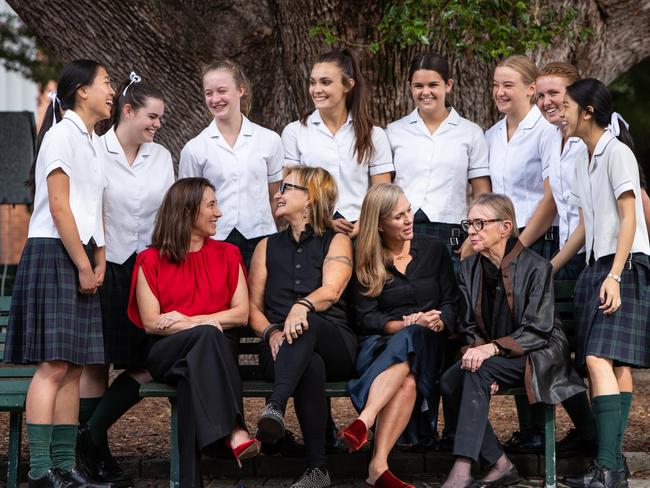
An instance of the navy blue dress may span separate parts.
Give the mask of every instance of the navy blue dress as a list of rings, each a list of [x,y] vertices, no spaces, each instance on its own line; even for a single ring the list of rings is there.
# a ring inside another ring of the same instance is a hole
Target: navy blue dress
[[[429,236],[416,235],[411,242],[410,254],[412,258],[403,275],[393,265],[387,268],[393,279],[386,283],[381,293],[375,297],[363,296],[366,289],[355,280],[352,287],[355,304],[358,332],[361,338],[356,367],[359,378],[349,381],[347,386],[353,404],[359,412],[364,408],[371,385],[377,376],[394,364],[409,362],[411,373],[415,376],[419,398],[427,401],[431,409],[437,411],[436,383],[442,371],[448,334],[456,328],[458,290],[450,256],[445,246]],[[446,329],[442,332],[435,332],[418,325],[409,326],[392,335],[384,333],[384,327],[390,320],[402,320],[402,316],[434,309],[439,310]],[[412,437],[410,443],[418,441]],[[420,404],[416,403],[417,411]]]

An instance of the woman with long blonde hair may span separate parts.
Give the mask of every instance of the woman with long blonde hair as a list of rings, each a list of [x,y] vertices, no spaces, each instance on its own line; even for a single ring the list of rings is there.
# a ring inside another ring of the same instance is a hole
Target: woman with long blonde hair
[[[447,335],[455,327],[457,292],[451,259],[444,245],[430,236],[413,234],[413,211],[401,188],[394,184],[382,183],[372,187],[364,199],[360,216],[360,231],[356,246],[356,279],[353,285],[357,321],[362,339],[356,366],[359,378],[347,383],[351,399],[360,416],[340,433],[340,438],[351,453],[366,443],[368,430],[375,425],[374,453],[369,466],[367,482],[371,487],[408,487],[388,470],[388,455],[410,419],[418,398],[426,402],[428,408],[436,408],[431,402],[437,377],[441,372],[443,353]]]

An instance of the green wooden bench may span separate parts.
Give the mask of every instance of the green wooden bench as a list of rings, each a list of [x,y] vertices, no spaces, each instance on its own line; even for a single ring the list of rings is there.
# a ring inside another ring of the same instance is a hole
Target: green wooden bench
[[[255,338],[249,329],[243,329],[240,344],[240,369],[243,380],[243,396],[268,398],[272,391],[272,384],[261,379],[261,373],[255,361],[257,354],[259,339]],[[151,382],[141,385],[140,391],[141,397],[161,397],[168,398],[171,404],[170,481],[170,488],[179,488],[179,458],[177,438],[177,412],[175,400],[175,388],[165,384]],[[555,405],[545,405],[545,488],[556,488],[555,416]],[[573,317],[574,304],[573,297],[574,281],[560,281],[555,283],[555,303],[556,311],[561,317],[571,345],[574,341],[575,321]],[[326,397],[347,397],[348,395],[345,382],[326,383]],[[526,395],[524,388],[510,388],[499,390],[498,395]]]

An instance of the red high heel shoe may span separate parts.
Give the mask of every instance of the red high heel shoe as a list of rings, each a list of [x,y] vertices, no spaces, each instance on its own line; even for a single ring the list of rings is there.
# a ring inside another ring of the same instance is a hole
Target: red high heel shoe
[[[390,470],[385,470],[376,481],[374,485],[372,485],[366,481],[366,486],[373,488],[415,488],[415,486],[407,483],[401,480],[394,475]]]
[[[257,456],[260,451],[260,444],[258,440],[254,438],[244,442],[234,448],[233,448],[229,439],[226,442],[227,447],[230,448],[240,468],[243,466],[241,460]]]
[[[351,453],[359,449],[367,443],[368,431],[367,427],[360,419],[356,419],[338,434],[338,437],[345,448]]]

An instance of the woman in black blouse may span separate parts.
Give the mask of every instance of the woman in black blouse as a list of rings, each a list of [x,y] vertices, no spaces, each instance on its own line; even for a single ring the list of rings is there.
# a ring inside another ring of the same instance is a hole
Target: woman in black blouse
[[[431,237],[413,234],[413,214],[409,203],[398,185],[383,183],[371,187],[362,204],[359,237],[356,244],[356,279],[353,287],[358,324],[363,337],[356,365],[360,378],[347,383],[351,399],[360,417],[340,433],[340,438],[350,451],[358,449],[366,442],[367,432],[376,422],[373,456],[369,466],[367,484],[379,487],[401,487],[406,485],[389,471],[387,459],[392,448],[409,421],[419,394],[424,401],[432,399],[436,378],[440,373],[447,333],[454,328],[458,295],[450,256],[446,248]]]
[[[273,392],[258,422],[258,437],[262,442],[275,443],[285,432],[283,414],[289,397],[293,396],[297,415],[302,431],[309,467],[293,487],[327,487],[331,483],[325,464],[325,433],[328,413],[325,395],[325,381],[343,381],[353,376],[357,344],[356,333],[347,325],[347,307],[342,297],[352,274],[352,243],[348,236],[335,232],[331,219],[338,192],[332,176],[320,167],[287,167],[284,179],[274,198],[277,205],[275,216],[289,225],[287,229],[262,240],[257,246],[252,259],[249,281],[250,325],[263,340],[260,355],[260,363],[268,380],[274,380]]]

